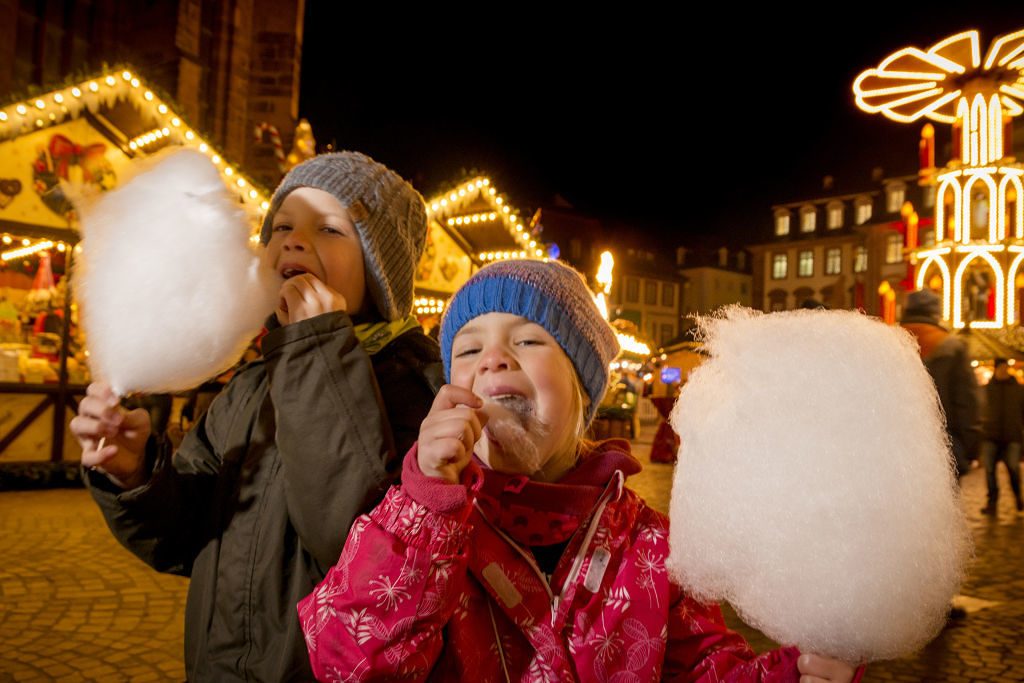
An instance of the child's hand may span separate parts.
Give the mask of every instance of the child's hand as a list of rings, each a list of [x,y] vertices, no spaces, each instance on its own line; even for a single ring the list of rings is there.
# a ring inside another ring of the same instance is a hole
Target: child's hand
[[[430,411],[421,426],[418,444],[418,462],[421,472],[427,476],[443,479],[454,484],[459,483],[461,473],[470,461],[474,446],[481,436],[488,417],[482,412],[483,401],[469,389],[448,384],[442,387],[435,399]]]
[[[347,310],[347,302],[344,296],[325,284],[315,276],[307,273],[287,279],[281,286],[278,306],[276,313],[279,322],[284,325],[301,321],[329,312]]]
[[[145,445],[151,430],[150,417],[144,409],[137,409],[129,412],[120,408],[117,397],[108,385],[102,382],[89,384],[86,397],[79,403],[79,414],[70,422],[70,428],[83,450],[81,461],[84,466],[94,468],[105,474],[116,485],[124,489],[134,488],[145,483],[144,460]],[[96,450],[100,440],[106,438],[103,449]]]
[[[797,661],[798,669],[801,674],[800,683],[848,683],[852,680],[855,673],[856,667],[845,662],[839,660],[811,654],[801,654]]]

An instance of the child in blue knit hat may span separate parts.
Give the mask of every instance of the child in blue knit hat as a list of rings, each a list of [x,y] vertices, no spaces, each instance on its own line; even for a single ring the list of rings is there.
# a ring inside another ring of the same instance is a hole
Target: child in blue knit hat
[[[810,680],[851,681],[853,666],[785,648],[756,657],[741,637],[727,629],[717,606],[696,603],[670,582],[665,570],[668,520],[624,486],[626,478],[642,469],[623,440],[591,443],[583,438],[609,382],[609,364],[620,351],[614,332],[602,318],[581,275],[562,263],[531,261],[502,261],[479,270],[452,298],[441,325],[442,356],[448,381],[421,427],[418,442],[405,457],[402,486],[392,488],[382,503],[355,523],[337,566],[298,609],[317,678],[503,681],[644,681],[710,679],[795,681],[800,671]]]

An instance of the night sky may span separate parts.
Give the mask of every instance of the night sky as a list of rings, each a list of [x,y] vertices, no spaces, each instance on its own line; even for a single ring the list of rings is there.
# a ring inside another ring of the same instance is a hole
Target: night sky
[[[472,169],[488,173],[516,207],[527,212],[559,195],[583,212],[636,225],[657,244],[742,244],[765,240],[771,232],[770,204],[820,195],[822,175],[834,175],[838,191],[869,187],[871,168],[881,166],[891,175],[916,171],[919,124],[900,124],[857,110],[851,88],[855,76],[908,44],[923,48],[970,27],[982,30],[982,52],[996,35],[1024,28],[1024,6],[1017,3],[962,3],[928,8],[924,3],[847,5],[843,16],[783,9],[742,16],[727,2],[716,16],[687,24],[660,14],[668,8],[627,4],[633,14],[588,13],[566,16],[550,14],[553,7],[501,15],[484,5],[468,14],[433,2],[434,13],[352,14],[349,3],[307,0],[300,113],[311,120],[318,143],[363,151],[398,170],[427,195],[450,187]],[[939,162],[950,127],[938,124]],[[417,25],[416,34],[397,26]]]

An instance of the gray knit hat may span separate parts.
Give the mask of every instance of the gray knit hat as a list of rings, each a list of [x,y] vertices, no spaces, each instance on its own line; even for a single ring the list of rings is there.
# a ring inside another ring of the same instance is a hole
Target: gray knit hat
[[[367,274],[367,287],[371,298],[385,320],[397,320],[411,313],[414,287],[414,273],[424,247],[427,228],[425,206],[421,195],[396,173],[365,155],[348,151],[319,155],[296,166],[287,173],[274,193],[259,236],[262,243],[267,245],[271,236],[274,216],[284,200],[293,190],[303,187],[319,189],[332,195],[346,208],[359,234]]]
[[[441,323],[440,342],[446,381],[450,381],[452,343],[459,330],[471,320],[486,313],[501,312],[519,315],[541,326],[555,338],[572,363],[590,402],[585,418],[587,425],[591,422],[604,396],[609,380],[610,364],[619,353],[620,347],[614,331],[602,316],[582,275],[574,269],[557,261],[519,260],[505,260],[488,265],[469,278],[448,303]]]
[[[905,303],[901,323],[925,323],[938,326],[940,322],[941,308],[941,301],[937,294],[927,289],[912,292],[907,295]]]

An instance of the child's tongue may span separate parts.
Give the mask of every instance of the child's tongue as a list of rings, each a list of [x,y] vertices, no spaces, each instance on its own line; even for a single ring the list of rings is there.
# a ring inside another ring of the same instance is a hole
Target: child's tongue
[[[533,405],[530,400],[520,396],[507,396],[497,399],[485,399],[483,410],[488,416],[488,421],[484,428],[484,432],[491,444],[499,451],[506,466],[513,466],[518,473],[532,474],[540,468],[538,447],[529,436],[531,428],[536,432],[540,425],[537,420],[533,419]]]

